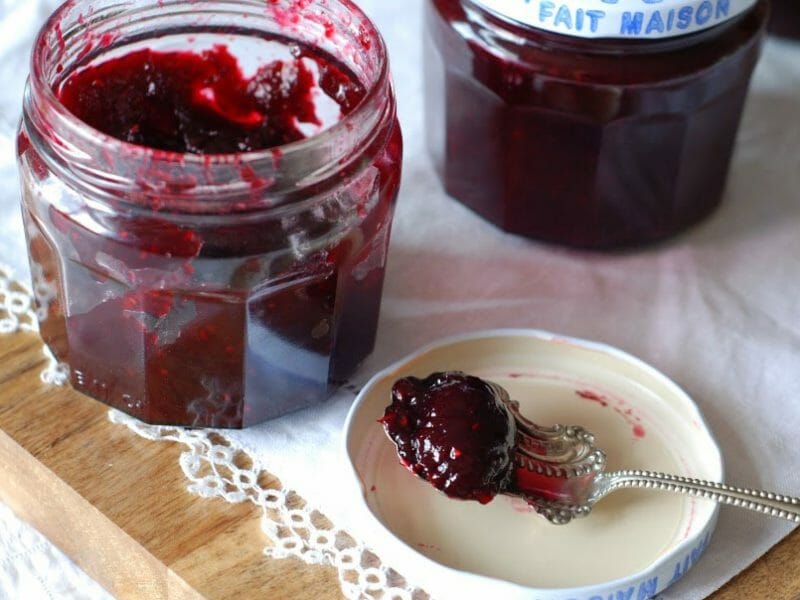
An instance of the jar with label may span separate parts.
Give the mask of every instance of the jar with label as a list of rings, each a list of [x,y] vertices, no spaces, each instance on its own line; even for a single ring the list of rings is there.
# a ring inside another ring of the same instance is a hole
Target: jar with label
[[[234,0],[202,2],[149,0],[89,0],[64,3],[44,26],[35,43],[18,142],[23,208],[42,337],[56,356],[68,366],[74,388],[151,424],[241,428],[321,402],[350,376],[374,346],[391,222],[400,179],[402,143],[384,43],[371,21],[348,0]]]
[[[611,249],[651,242],[670,237],[706,217],[721,201],[751,74],[757,62],[769,11],[766,0],[427,0],[426,5],[426,80],[428,144],[445,188],[450,195],[504,230],[541,240],[582,248]]]
[[[772,0],[772,15],[770,23],[770,31],[775,34],[785,37],[800,39],[800,1],[796,0]]]

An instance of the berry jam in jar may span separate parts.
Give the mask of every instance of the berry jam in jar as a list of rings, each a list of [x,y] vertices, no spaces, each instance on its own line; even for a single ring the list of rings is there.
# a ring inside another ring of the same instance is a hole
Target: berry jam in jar
[[[780,36],[797,39],[800,40],[800,2],[797,0],[772,0],[772,14],[769,27],[771,32]]]
[[[545,241],[586,248],[609,249],[646,243],[672,236],[708,215],[721,200],[745,97],[760,52],[768,11],[766,0],[669,0],[665,2],[584,0],[426,0],[427,141],[447,193],[506,231]]]
[[[349,0],[121,1],[66,2],[47,22],[36,41],[18,141],[24,216],[42,336],[57,358],[68,365],[73,387],[150,424],[240,428],[319,403],[350,376],[374,346],[392,216],[400,180],[402,145],[384,43],[373,25]]]

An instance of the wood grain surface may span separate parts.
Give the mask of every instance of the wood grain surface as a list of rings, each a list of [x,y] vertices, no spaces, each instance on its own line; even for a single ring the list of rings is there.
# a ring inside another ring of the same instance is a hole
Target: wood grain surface
[[[176,444],[149,442],[108,421],[106,407],[67,388],[46,387],[38,377],[44,365],[40,338],[23,333],[1,338],[0,347],[0,499],[49,538],[115,597],[122,599],[281,599],[341,599],[336,573],[332,568],[306,565],[296,560],[270,560],[261,552],[267,542],[260,529],[258,509],[250,504],[232,505],[220,500],[207,500],[189,494],[177,460],[182,449]],[[714,596],[716,600],[741,598],[800,599],[800,532],[796,532]]]

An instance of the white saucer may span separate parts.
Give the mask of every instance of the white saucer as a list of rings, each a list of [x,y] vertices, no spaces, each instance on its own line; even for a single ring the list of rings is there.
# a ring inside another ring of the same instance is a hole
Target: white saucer
[[[376,375],[358,396],[346,424],[345,451],[352,467],[352,484],[363,519],[371,523],[365,541],[387,562],[441,600],[470,598],[588,600],[594,597],[646,598],[661,592],[693,566],[707,546],[719,511],[715,503],[661,492],[627,490],[615,493],[598,503],[590,517],[562,527],[551,525],[521,502],[500,496],[487,506],[449,499],[399,465],[395,450],[378,422],[390,400],[392,382],[406,375],[424,377],[435,371],[458,370],[500,383],[521,405],[523,414],[539,424],[581,424],[596,435],[598,445],[608,453],[608,470],[645,469],[722,482],[723,472],[721,454],[696,405],[676,384],[638,359],[604,345],[527,330],[499,330],[452,338],[424,349]]]

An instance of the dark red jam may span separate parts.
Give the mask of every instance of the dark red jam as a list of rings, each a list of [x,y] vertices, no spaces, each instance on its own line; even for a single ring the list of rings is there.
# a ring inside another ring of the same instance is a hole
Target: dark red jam
[[[513,416],[491,386],[480,379],[455,372],[433,374],[424,379],[409,377],[396,382],[392,390],[392,403],[386,410],[382,422],[388,434],[395,443],[401,460],[406,467],[450,497],[487,503],[508,488],[512,477],[516,429]]]
[[[584,475],[553,474],[549,468],[563,460],[563,446],[557,443],[548,444],[542,436],[525,434],[525,426],[538,427],[521,416],[519,422],[501,396],[502,390],[493,384],[460,372],[433,373],[425,379],[410,377],[398,380],[392,388],[392,400],[380,422],[396,447],[401,463],[412,472],[452,498],[478,501],[485,504],[501,494],[522,497],[535,507],[544,502],[573,502],[588,495],[597,474],[589,469]]]
[[[772,15],[770,23],[770,31],[778,35],[791,38],[800,39],[800,3],[796,0],[772,0]]]
[[[160,206],[159,189],[146,187],[161,174],[145,173],[139,186],[144,201],[131,195],[104,202],[86,201],[93,191],[61,177],[43,162],[24,127],[19,139],[25,219],[40,314],[41,334],[58,359],[69,364],[73,387],[149,423],[217,427],[243,427],[321,402],[350,375],[374,347],[390,223],[399,184],[402,143],[391,108],[386,132],[377,136],[373,153],[357,159],[358,176],[345,162],[333,183],[325,182],[279,210],[232,205],[219,214]],[[118,139],[142,146],[142,154],[170,164],[162,188],[173,198],[200,185],[193,178],[182,178],[183,153],[210,155],[208,165],[228,161],[255,194],[269,194],[269,184],[233,154],[276,147],[303,139],[327,126],[315,107],[322,100],[345,116],[351,114],[365,96],[365,86],[346,66],[316,48],[292,43],[293,59],[266,63],[248,78],[224,45],[197,52],[161,52],[143,49],[71,70],[55,88],[63,104],[88,125]],[[122,157],[100,156],[98,169],[112,173]],[[274,161],[280,164],[281,150],[274,150]]]
[[[550,33],[496,17],[475,6],[465,11],[466,0],[427,0],[426,4],[427,40],[427,108],[429,144],[446,192],[506,231],[542,240],[586,248],[612,248],[651,242],[673,235],[708,215],[721,201],[748,84],[757,60],[768,11],[766,0],[747,13],[706,31],[664,40],[589,40]]]
[[[323,125],[315,107],[315,97],[324,94],[338,103],[342,115],[348,114],[365,96],[364,86],[331,58],[311,48],[297,46],[293,60],[276,60],[260,67],[255,75],[249,78],[244,76],[237,60],[225,46],[219,45],[202,52],[158,52],[145,49],[78,71],[67,78],[57,91],[59,98],[68,109],[90,126],[120,140],[164,151],[201,154],[230,154],[271,148],[306,139],[298,124]]]

